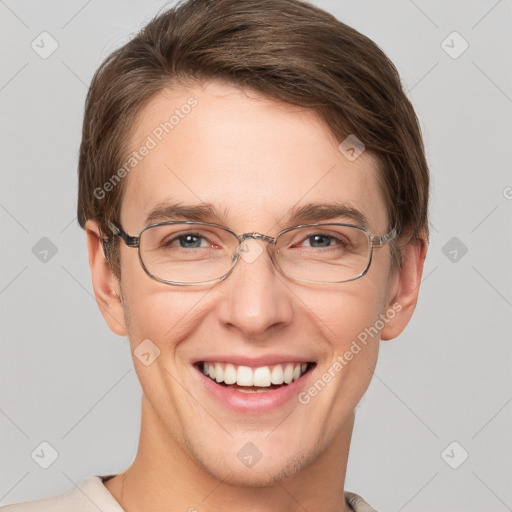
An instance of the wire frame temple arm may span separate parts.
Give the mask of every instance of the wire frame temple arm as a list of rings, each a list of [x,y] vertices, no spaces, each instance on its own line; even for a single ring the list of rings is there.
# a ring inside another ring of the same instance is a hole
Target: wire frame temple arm
[[[390,231],[380,236],[372,236],[371,239],[372,246],[377,247],[381,247],[383,246],[397,237],[399,233],[398,234],[398,229],[394,228]]]
[[[138,247],[140,242],[140,237],[132,236],[129,235],[114,224],[112,222],[108,222],[108,225],[114,235],[120,236],[123,239],[127,246],[136,247]]]

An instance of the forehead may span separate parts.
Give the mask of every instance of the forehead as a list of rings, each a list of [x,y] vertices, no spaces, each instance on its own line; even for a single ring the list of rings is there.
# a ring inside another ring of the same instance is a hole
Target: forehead
[[[134,232],[144,227],[152,210],[167,203],[178,204],[204,204],[217,216],[211,220],[226,223],[235,230],[246,231],[285,226],[288,213],[305,205],[335,203],[361,213],[368,221],[368,227],[377,234],[388,228],[384,198],[377,177],[377,161],[367,150],[354,160],[338,149],[340,143],[314,112],[263,97],[253,92],[214,82],[203,86],[183,87],[161,91],[142,111],[131,133],[128,158],[135,159],[127,177],[121,208],[121,223],[125,229]]]

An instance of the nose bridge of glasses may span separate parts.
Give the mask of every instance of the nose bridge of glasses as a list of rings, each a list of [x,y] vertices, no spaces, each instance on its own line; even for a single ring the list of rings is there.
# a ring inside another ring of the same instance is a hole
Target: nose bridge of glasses
[[[258,239],[263,240],[269,243],[275,243],[275,238],[255,232],[251,233],[245,233],[241,235],[238,236],[238,239],[240,243],[241,243],[248,238]]]
[[[245,233],[241,235],[237,235],[238,243],[238,248],[231,257],[231,261],[233,265],[242,259],[247,263],[252,263],[259,258],[264,251],[264,247],[256,240],[261,240],[268,242],[267,249],[268,254],[273,265],[275,265],[274,256],[273,254],[275,246],[276,239],[270,236],[264,235],[254,232],[252,233]],[[246,240],[251,240],[255,240],[251,243],[246,242]]]
[[[238,243],[238,248],[231,258],[232,262],[235,263],[240,259],[244,259],[247,263],[251,263],[259,257],[264,250],[263,247],[256,240],[262,240],[268,242],[267,249],[273,264],[274,263],[273,252],[273,246],[275,245],[276,239],[272,237],[255,232],[251,233],[245,233],[241,235],[237,235]],[[255,240],[251,245],[245,241],[251,239]]]

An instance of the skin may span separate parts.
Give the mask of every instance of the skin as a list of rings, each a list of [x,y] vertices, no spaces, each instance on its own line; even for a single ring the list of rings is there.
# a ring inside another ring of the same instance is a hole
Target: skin
[[[427,241],[421,238],[404,247],[404,263],[399,272],[392,268],[389,246],[375,250],[369,272],[361,279],[337,285],[317,285],[292,282],[275,270],[266,251],[251,264],[241,260],[229,278],[213,286],[173,287],[150,279],[139,264],[137,250],[121,244],[121,281],[116,281],[104,259],[96,222],[87,221],[86,232],[94,292],[107,324],[117,335],[129,337],[132,352],[147,337],[160,349],[160,356],[149,367],[132,358],[143,391],[140,442],[136,458],[127,471],[104,484],[126,511],[220,511],[229,509],[251,511],[347,511],[343,491],[355,410],[370,382],[377,359],[380,340],[393,339],[405,329],[416,305]],[[389,230],[384,200],[376,176],[377,160],[367,151],[351,163],[338,149],[339,143],[315,113],[216,82],[160,92],[146,107],[132,131],[131,149],[137,149],[157,125],[193,96],[199,104],[128,176],[121,211],[121,227],[132,236],[143,230],[146,213],[158,202],[171,199],[183,202],[211,202],[224,214],[223,223],[239,234],[254,231],[273,236],[288,225],[280,222],[292,207],[310,202],[345,201],[367,215],[370,231],[377,236]],[[402,308],[307,406],[293,400],[266,415],[237,414],[213,402],[199,384],[199,374],[190,364],[205,354],[233,353],[254,356],[272,353],[299,354],[317,363],[311,383],[327,371],[365,328],[370,326],[395,303]],[[249,441],[263,453],[258,463],[250,468],[241,463],[236,454]]]

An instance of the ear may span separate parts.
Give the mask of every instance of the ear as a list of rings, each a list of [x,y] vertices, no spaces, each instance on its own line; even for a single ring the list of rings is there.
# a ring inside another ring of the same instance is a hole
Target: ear
[[[381,340],[389,340],[395,338],[402,333],[409,322],[416,307],[423,270],[424,262],[428,245],[426,236],[419,235],[408,242],[402,249],[402,265],[399,270],[398,268],[391,277],[392,284],[390,290],[388,305],[385,311],[385,315],[388,319],[381,331]]]
[[[122,301],[122,296],[120,284],[112,271],[105,258],[101,241],[101,232],[96,221],[88,220],[85,225],[85,229],[87,241],[88,253],[94,292],[98,306],[108,325],[113,332],[121,336],[127,336],[127,331],[125,317]]]

